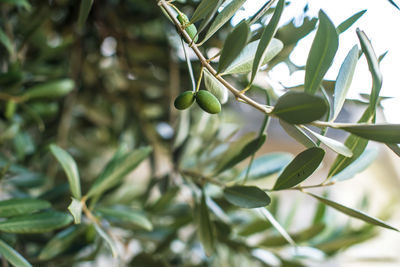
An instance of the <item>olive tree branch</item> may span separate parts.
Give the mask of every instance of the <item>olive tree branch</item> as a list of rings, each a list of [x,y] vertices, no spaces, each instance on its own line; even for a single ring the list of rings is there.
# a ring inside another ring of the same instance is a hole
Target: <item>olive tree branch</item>
[[[263,105],[250,98],[243,94],[237,89],[219,75],[218,75],[216,70],[210,65],[208,61],[201,52],[196,44],[192,43],[192,39],[190,37],[186,32],[169,7],[167,2],[164,0],[159,0],[158,4],[162,8],[172,21],[174,23],[182,37],[186,42],[190,43],[190,46],[200,61],[203,67],[204,67],[220,82],[238,99],[239,99],[251,106],[259,110],[264,113],[269,114],[272,112],[273,107]]]

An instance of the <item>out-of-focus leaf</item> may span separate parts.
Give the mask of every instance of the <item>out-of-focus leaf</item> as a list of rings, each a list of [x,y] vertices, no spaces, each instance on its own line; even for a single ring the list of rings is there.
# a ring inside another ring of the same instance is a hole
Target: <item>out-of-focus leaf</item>
[[[223,75],[228,74],[247,73],[251,72],[254,59],[256,52],[258,46],[260,41],[256,40],[247,44],[241,52],[236,58],[226,69],[222,74]],[[264,54],[264,57],[260,66],[262,66],[266,64],[283,50],[283,44],[279,39],[272,38],[267,47]]]
[[[37,85],[33,87],[27,89],[27,90],[22,96],[23,99],[29,100],[45,98],[46,99],[56,99],[64,96],[71,92],[75,87],[75,84],[73,80],[69,79],[61,79],[63,80],[59,80]]]
[[[198,227],[198,235],[199,239],[203,246],[204,250],[207,255],[207,256],[211,256],[215,250],[215,237],[213,225],[210,219],[209,212],[206,203],[206,199],[204,194],[203,192],[201,199],[198,209],[199,209],[197,214],[196,215]]]
[[[31,7],[31,6],[28,0],[1,0],[2,3],[6,3],[13,4],[17,6],[22,7],[29,11]]]
[[[267,52],[267,48],[277,30],[277,27],[285,5],[285,0],[279,0],[276,7],[273,15],[267,26],[263,30],[256,52],[253,63],[252,68],[251,76],[249,84],[252,84],[257,73],[259,69],[262,64],[264,59]]]
[[[101,195],[105,191],[110,188],[116,185],[129,173],[133,170],[145,159],[151,154],[152,148],[150,147],[144,147],[136,150],[127,154],[114,159],[107,166],[105,170],[97,179],[92,186],[87,194],[87,198],[97,195]]]
[[[299,92],[294,92],[290,91],[285,94],[279,98],[272,112],[275,115],[281,119],[292,124],[303,124],[311,122],[320,119],[326,112],[328,108],[324,100],[320,97],[311,95],[307,93]]]
[[[212,75],[210,74],[208,70],[204,69],[204,81],[206,89],[214,95],[218,99],[221,104],[225,104],[227,102],[228,98],[228,91],[224,85],[220,82]]]
[[[327,205],[347,215],[352,217],[357,218],[367,223],[382,227],[396,231],[400,231],[398,229],[376,218],[372,217],[368,215],[363,212],[344,206],[336,202],[327,199],[308,192],[306,193]]]
[[[239,230],[238,234],[242,236],[248,236],[252,235],[256,233],[262,232],[266,230],[272,226],[269,222],[267,222],[264,220],[257,219],[247,224]]]
[[[325,229],[325,225],[321,223],[317,223],[303,230],[296,233],[290,233],[290,235],[295,242],[298,243],[308,241],[313,238],[317,236],[319,234]],[[267,236],[266,238],[261,241],[258,245],[258,246],[269,247],[285,246],[287,243],[286,239],[281,236]]]
[[[81,29],[84,25],[86,21],[92,6],[94,0],[81,0],[79,11],[78,24],[78,25]]]
[[[11,217],[19,215],[28,214],[37,211],[49,208],[52,207],[50,203],[44,200],[31,198],[15,198],[13,199],[12,199],[0,201],[0,217]]]
[[[271,224],[281,235],[290,245],[295,246],[296,246],[296,244],[294,240],[292,238],[287,232],[281,225],[274,217],[269,211],[267,208],[258,208],[258,210],[266,220],[270,222]]]
[[[323,159],[325,152],[323,149],[317,147],[313,147],[302,152],[295,157],[291,162],[283,171],[279,176],[274,186],[273,190],[280,190],[290,188],[300,183],[314,173],[314,172],[319,166]]]
[[[25,215],[14,217],[10,219],[0,222],[0,231],[11,233],[18,233],[22,234],[27,233],[40,233],[47,232],[64,227],[71,223],[73,220],[69,214],[60,212],[52,211],[37,213],[29,215]]]
[[[358,59],[358,48],[356,44],[349,52],[342,64],[337,77],[335,85],[334,98],[333,112],[332,121],[336,119],[345,101],[347,93],[352,81],[356,66]]]
[[[74,223],[76,224],[80,224],[81,222],[82,208],[82,202],[74,198],[73,197],[71,203],[68,207],[68,209],[73,217],[74,217]]]
[[[117,207],[109,208],[104,207],[98,208],[95,210],[101,215],[110,218],[114,218],[116,222],[129,223],[135,226],[137,226],[145,230],[150,231],[154,228],[152,224],[143,213],[136,210],[134,210],[128,207],[118,206]]]
[[[334,181],[341,181],[349,179],[355,176],[356,174],[361,172],[371,165],[376,158],[378,154],[378,149],[374,149],[370,148],[372,149],[366,149],[360,156],[360,157],[353,162],[339,173],[331,178]]]
[[[63,169],[67,176],[70,187],[71,192],[74,198],[80,200],[81,196],[81,192],[80,179],[78,169],[76,163],[69,153],[64,150],[53,143],[51,146],[50,144],[50,149],[52,153],[56,158],[63,168]]]
[[[118,250],[116,245],[114,241],[109,235],[109,234],[104,231],[100,226],[95,223],[94,225],[95,227],[96,232],[100,235],[103,240],[107,243],[111,250],[112,254],[114,258],[118,257]]]
[[[233,187],[228,187],[224,189],[224,197],[232,204],[238,206],[242,208],[254,208],[263,207],[268,206],[271,200],[269,196],[265,192],[259,188],[254,186],[231,186]]]
[[[71,247],[72,244],[81,236],[82,236],[87,229],[87,226],[82,224],[83,225],[74,225],[56,234],[43,248],[40,253],[38,257],[41,260],[49,260],[59,255]]]
[[[325,75],[332,63],[338,47],[338,35],[335,27],[325,13],[321,10],[319,13],[319,26],[310,50],[307,61],[306,66],[305,82],[304,84],[305,88],[305,92],[313,94],[317,91]]]
[[[280,124],[287,134],[293,138],[298,142],[307,148],[316,147],[317,145],[299,126],[290,124],[286,122],[283,120],[279,120]]]
[[[218,14],[209,28],[204,38],[199,44],[200,45],[201,45],[205,42],[216,32],[229,20],[232,18],[232,17],[236,12],[246,1],[247,0],[233,0],[233,1],[223,8],[223,10]]]
[[[293,159],[292,155],[288,153],[276,152],[277,153],[272,153],[261,156],[255,159],[252,164],[248,177],[249,180],[254,180],[266,177],[272,174],[279,172]],[[239,176],[238,180],[242,180],[246,176],[247,168],[245,168]]]
[[[11,41],[4,31],[1,28],[0,31],[0,43],[4,45],[4,46],[7,50],[10,55],[14,55],[14,47]]]
[[[250,156],[255,152],[262,146],[266,139],[266,135],[263,135],[258,138],[254,138],[254,133],[250,133],[245,135],[237,141],[231,144],[226,152],[222,155],[220,160],[217,165],[215,173],[217,174],[222,172],[234,166],[243,160]]]
[[[338,33],[342,33],[352,26],[367,10],[363,10],[356,13],[344,21],[336,28]]]
[[[209,14],[218,6],[219,2],[220,1],[214,0],[202,0],[195,10],[190,20],[190,23],[195,23],[200,20],[204,18]]]
[[[356,32],[360,42],[362,50],[367,60],[368,65],[370,72],[372,76],[372,88],[370,96],[370,101],[369,105],[372,111],[375,111],[379,96],[382,84],[382,75],[380,71],[378,59],[377,58],[373,48],[368,38],[364,32],[357,29]]]
[[[312,131],[308,129],[309,132],[324,144],[332,150],[337,153],[342,155],[346,157],[351,157],[352,155],[352,151],[346,146],[340,142],[325,136],[319,134]]]
[[[44,184],[46,180],[46,178],[43,174],[32,172],[24,172],[14,176],[7,180],[7,182],[15,186],[23,188],[33,188],[38,187]]]
[[[380,142],[387,143],[393,143],[397,144],[400,143],[400,124],[341,124],[338,128],[346,131],[363,138]]]
[[[14,266],[21,267],[32,267],[32,265],[15,250],[10,246],[2,240],[0,238],[0,254],[3,258],[9,262]]]
[[[240,53],[246,45],[248,40],[249,33],[250,31],[249,26],[244,19],[241,23],[239,23],[227,37],[224,43],[219,60],[218,67],[218,73],[224,72],[229,65],[238,57]]]

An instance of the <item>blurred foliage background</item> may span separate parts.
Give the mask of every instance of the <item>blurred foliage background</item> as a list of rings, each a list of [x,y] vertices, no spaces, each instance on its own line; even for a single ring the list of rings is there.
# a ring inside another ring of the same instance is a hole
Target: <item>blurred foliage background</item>
[[[68,151],[78,165],[82,193],[88,192],[96,178],[124,164],[111,161],[150,145],[153,152],[138,166],[128,166],[123,174],[129,174],[124,180],[110,186],[100,195],[87,202],[102,229],[97,229],[87,212],[79,225],[68,226],[73,218],[65,217],[64,222],[39,232],[0,231],[0,239],[20,253],[34,266],[283,266],[306,266],[318,264],[344,249],[375,236],[377,230],[370,225],[328,224],[324,207],[320,205],[309,210],[305,227],[291,234],[292,238],[303,247],[303,251],[295,251],[272,225],[255,211],[240,209],[229,204],[212,184],[207,187],[208,196],[201,195],[205,177],[191,174],[193,179],[186,179],[178,174],[182,166],[208,170],[235,134],[258,130],[263,117],[254,113],[255,120],[244,125],[241,105],[232,100],[225,105],[221,116],[209,116],[195,106],[189,111],[179,112],[171,107],[174,99],[180,92],[191,89],[191,82],[182,51],[179,35],[161,11],[156,1],[142,0],[95,0],[86,20],[78,1],[54,0],[45,1],[8,0],[0,2],[0,195],[1,199],[24,198],[44,200],[52,204],[51,212],[61,212],[66,216],[71,199],[68,181],[63,170],[49,150],[49,145],[54,143]],[[288,58],[296,43],[316,27],[317,19],[303,16],[280,28],[275,37],[283,42],[285,48],[267,65],[267,71],[280,62],[285,62],[294,70],[302,67],[293,65]],[[267,173],[253,179],[257,179],[278,173],[291,158],[290,154],[284,152],[266,155],[276,160]],[[206,54],[221,46],[232,26],[228,22],[203,48]],[[176,1],[176,5],[185,13],[191,14],[199,1]],[[223,174],[221,180],[231,181],[233,176],[241,177],[245,168],[240,167]],[[200,241],[218,252],[213,257],[207,257],[196,236],[200,230]],[[274,196],[269,209],[271,216],[279,213],[279,198]],[[249,95],[264,102],[264,89],[255,87]],[[229,81],[241,87],[246,86],[246,76],[240,75]],[[295,208],[283,224],[289,230],[295,213]],[[200,65],[193,59],[194,74],[199,73]],[[118,258],[112,258],[109,246],[118,252]],[[208,218],[209,229],[204,230],[203,216]],[[257,29],[251,37],[255,40],[261,36]],[[267,88],[273,100],[277,97],[271,88]],[[8,257],[2,257],[3,266],[7,266]],[[215,241],[204,240],[209,234]],[[260,19],[265,21],[270,12]],[[326,80],[326,89],[331,88]],[[209,215],[202,214],[209,209]]]

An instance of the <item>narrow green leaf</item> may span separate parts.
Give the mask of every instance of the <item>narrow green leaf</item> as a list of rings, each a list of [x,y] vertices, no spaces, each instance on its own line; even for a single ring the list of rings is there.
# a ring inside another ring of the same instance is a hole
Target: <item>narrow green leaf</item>
[[[227,68],[221,75],[231,74],[246,73],[251,72],[253,63],[260,40],[256,40],[246,45],[239,55]],[[264,55],[262,62],[260,66],[264,66],[277,55],[282,51],[283,47],[283,43],[278,39],[272,38],[272,39],[266,49]]]
[[[254,180],[266,177],[275,173],[280,172],[293,158],[292,154],[287,153],[278,152],[274,153],[270,153],[259,157],[254,160],[251,167],[248,177],[249,180]],[[245,176],[247,171],[246,167],[239,176],[238,180],[242,180]]]
[[[24,8],[28,11],[32,8],[31,7],[30,3],[26,0],[1,0],[2,3],[6,3],[13,4],[19,7],[23,7]]]
[[[290,233],[290,235],[295,242],[297,243],[306,242],[310,240],[318,235],[325,229],[325,225],[322,223],[316,223],[318,224],[314,224],[307,228],[298,232],[294,233]],[[270,247],[274,247],[283,246],[287,244],[287,240],[283,237],[274,235],[276,236],[268,236],[259,243],[258,242],[257,246]]]
[[[214,227],[210,219],[208,208],[206,204],[206,198],[203,191],[201,198],[200,204],[198,208],[199,210],[197,216],[196,214],[198,225],[198,235],[199,239],[203,246],[205,252],[207,256],[211,256],[215,250],[215,244]]]
[[[400,147],[398,145],[394,144],[386,144],[396,155],[400,157]]]
[[[327,205],[347,215],[352,217],[357,218],[367,223],[382,227],[393,230],[398,231],[399,231],[397,228],[393,227],[382,221],[376,218],[372,217],[368,215],[363,212],[344,206],[338,203],[319,196],[315,195],[311,193],[307,192],[307,194],[313,197]]]
[[[209,14],[218,6],[219,2],[218,0],[202,0],[195,10],[190,20],[190,23],[195,23],[200,20],[204,18]]]
[[[332,63],[338,47],[338,35],[335,27],[325,13],[321,10],[319,13],[319,26],[311,47],[306,64],[305,82],[304,84],[306,92],[313,94],[317,91],[325,75]]]
[[[331,177],[335,175],[340,172],[358,158],[363,152],[368,144],[368,140],[354,135],[350,135],[346,140],[344,144],[352,151],[353,155],[351,158],[345,157],[341,155],[338,155],[331,167],[328,174],[328,177]],[[365,122],[370,122],[375,112],[371,112],[371,108],[367,108],[358,122],[360,123]]]
[[[43,248],[40,253],[38,257],[41,260],[49,260],[59,255],[70,248],[73,243],[80,237],[84,234],[87,229],[87,226],[82,224],[83,225],[74,225],[56,234]]]
[[[40,199],[26,198],[15,198],[13,199],[12,199],[0,201],[0,217],[11,217],[19,215],[28,214],[37,211],[49,208],[52,206],[49,202]]]
[[[0,30],[0,43],[3,44],[6,49],[10,55],[11,56],[13,56],[15,52],[14,51],[14,46],[13,44],[5,32],[1,29]]]
[[[295,246],[296,246],[296,244],[294,240],[292,238],[287,232],[281,225],[274,217],[269,211],[267,208],[258,208],[258,210],[267,221],[271,223],[271,224],[281,235],[290,245]]]
[[[141,228],[145,230],[150,231],[154,228],[152,224],[142,212],[135,210],[125,206],[117,206],[112,208],[103,207],[96,209],[96,213],[97,212],[101,215],[106,217],[110,219],[115,219],[116,222],[128,223]]]
[[[345,31],[353,25],[367,10],[363,10],[361,11],[356,13],[344,21],[336,28],[339,35]]]
[[[47,181],[46,177],[42,174],[33,172],[23,172],[21,173],[11,177],[6,181],[9,183],[17,187],[24,188],[33,188],[41,186]]]
[[[22,96],[22,98],[29,100],[45,98],[48,99],[54,99],[62,97],[66,95],[72,91],[75,87],[75,84],[73,80],[69,79],[61,79],[63,80],[59,80],[37,85],[33,87],[27,89],[27,90]]]
[[[391,4],[396,8],[399,10],[400,10],[399,6],[392,0],[388,0],[390,4]]]
[[[334,121],[337,117],[342,108],[345,101],[348,90],[350,87],[353,77],[358,59],[358,48],[356,44],[349,52],[342,64],[337,77],[336,80],[334,92],[333,116],[331,120]]]
[[[307,93],[301,92],[296,92],[290,91],[281,96],[278,100],[272,112],[276,116],[285,121],[292,124],[303,124],[311,122],[320,119],[326,112],[328,108],[325,101],[320,97],[311,95]]]
[[[196,34],[200,34],[209,24],[217,12],[219,8],[223,2],[225,0],[215,0],[215,2],[216,2],[214,7],[204,18],[200,25],[199,24],[198,33]]]
[[[380,142],[387,143],[393,143],[397,144],[400,143],[400,124],[341,124],[338,128],[346,131],[363,138]]]
[[[367,60],[368,65],[372,78],[373,82],[370,97],[370,101],[369,105],[372,111],[375,111],[377,105],[382,84],[382,75],[379,66],[379,62],[377,58],[373,48],[368,38],[364,32],[357,29],[356,32],[360,42],[362,50]]]
[[[112,254],[114,258],[118,257],[118,250],[114,240],[109,236],[109,234],[104,231],[99,225],[95,223],[94,225],[95,227],[96,232],[100,235],[103,240],[107,243],[111,250]]]
[[[80,5],[79,11],[78,24],[79,28],[83,28],[84,25],[90,12],[94,0],[81,0]]]
[[[253,186],[231,186],[233,187],[228,187],[224,189],[224,196],[227,201],[234,205],[238,206],[242,208],[249,208],[249,209],[253,208],[264,207],[268,205],[271,201],[270,197],[262,190],[260,188]]]
[[[9,262],[14,266],[21,267],[32,267],[32,265],[15,250],[10,246],[2,240],[0,240],[0,254],[3,258]]]
[[[248,40],[250,30],[249,26],[244,19],[241,23],[239,23],[227,37],[224,43],[219,60],[218,67],[218,73],[225,71],[228,66],[235,60],[246,45]]]
[[[73,197],[79,200],[81,199],[81,192],[80,179],[78,169],[76,163],[69,153],[64,150],[53,143],[51,146],[50,144],[50,149],[52,153],[56,158],[63,168],[63,169],[67,176],[70,187],[71,192]]]
[[[133,170],[145,159],[151,154],[152,148],[150,147],[144,147],[138,149],[134,151],[118,157],[111,161],[107,166],[105,170],[97,179],[92,186],[87,194],[87,198],[97,195],[101,195],[103,192],[120,183],[123,178]]]
[[[227,151],[221,156],[221,160],[218,163],[215,174],[220,173],[234,166],[243,160],[250,156],[255,152],[262,146],[266,139],[266,135],[263,135],[258,138],[251,137],[255,135],[253,133],[249,133],[237,141],[231,144]]]
[[[73,220],[69,214],[60,212],[52,211],[37,213],[29,215],[25,215],[14,217],[10,219],[0,222],[0,231],[11,233],[17,233],[21,234],[32,233],[40,233],[47,232],[64,227],[71,223]]]
[[[213,75],[209,73],[209,71],[205,69],[204,72],[204,81],[206,89],[210,92],[218,99],[221,104],[225,104],[227,102],[228,98],[228,91],[224,85],[216,79]]]
[[[279,122],[282,127],[288,135],[307,148],[315,147],[317,146],[315,142],[298,126],[287,123],[283,120],[280,119]]]
[[[228,5],[224,7],[222,11],[218,14],[209,28],[204,38],[200,43],[199,45],[201,45],[209,39],[216,32],[229,20],[232,18],[232,17],[236,12],[246,1],[247,0],[232,0]]]
[[[352,157],[353,154],[351,150],[346,146],[340,142],[325,136],[319,134],[307,129],[308,131],[309,132],[324,144],[332,150],[337,153],[342,155],[346,157]]]
[[[283,171],[278,178],[274,186],[273,190],[278,190],[287,189],[292,187],[300,183],[314,173],[314,172],[319,166],[323,159],[325,152],[322,148],[314,147],[306,150],[297,155],[287,167]]]
[[[68,207],[68,209],[73,217],[74,217],[74,223],[76,224],[80,224],[81,222],[82,208],[82,202],[74,198],[73,197],[71,203]]]
[[[370,148],[372,149],[367,149],[361,154],[359,158],[354,161],[348,166],[341,171],[341,172],[334,176],[332,178],[333,181],[341,181],[349,179],[353,177],[358,173],[362,172],[364,170],[372,164],[376,158],[378,154],[378,149],[374,149]]]
[[[285,0],[279,0],[276,7],[273,15],[267,26],[264,29],[261,36],[260,41],[258,45],[253,63],[252,68],[251,76],[249,84],[252,84],[257,73],[267,52],[267,48],[274,35],[275,35],[277,30],[279,21],[281,17],[285,4]]]

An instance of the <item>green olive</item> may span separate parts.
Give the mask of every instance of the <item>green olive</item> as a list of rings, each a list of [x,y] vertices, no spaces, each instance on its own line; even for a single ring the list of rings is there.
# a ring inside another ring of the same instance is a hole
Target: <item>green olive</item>
[[[221,105],[217,98],[212,94],[209,92],[205,90],[201,90],[197,92],[196,96],[196,100],[199,106],[205,111],[209,113],[214,114],[219,113],[221,110]]]
[[[196,26],[193,24],[187,25],[189,24],[189,20],[186,15],[181,13],[181,14],[178,15],[177,18],[181,24],[185,27],[185,30],[193,41],[194,38],[194,42],[197,42],[198,38],[198,36],[196,36],[197,32]]]
[[[175,108],[179,110],[183,110],[186,109],[191,106],[195,99],[194,93],[191,91],[186,91],[182,93],[175,99],[174,104]]]

